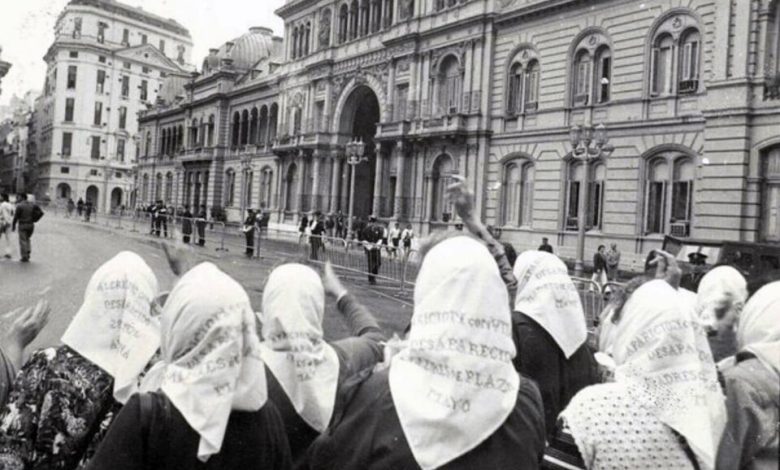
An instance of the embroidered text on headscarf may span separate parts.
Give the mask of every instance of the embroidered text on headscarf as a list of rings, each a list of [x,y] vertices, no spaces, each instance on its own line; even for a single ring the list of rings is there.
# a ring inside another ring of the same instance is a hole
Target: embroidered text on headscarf
[[[270,275],[263,292],[263,306],[261,315],[264,339],[261,348],[264,360],[292,403],[299,416],[315,430],[322,432],[329,424],[334,410],[340,366],[336,352],[323,340],[324,290],[320,279],[315,271],[306,266],[298,264],[288,264],[276,268]]]
[[[156,276],[141,257],[132,252],[121,252],[103,265],[94,273],[87,286],[83,304],[62,337],[63,342],[114,377],[114,397],[123,404],[137,389],[138,377],[160,346],[160,332],[159,319],[152,315],[152,303],[158,288]]]
[[[392,359],[389,374],[390,389],[401,425],[416,461],[425,470],[440,467],[478,446],[502,425],[516,405],[519,378],[511,362],[515,355],[506,288],[501,278],[497,265],[484,246],[469,237],[455,237],[442,242],[431,249],[425,258],[415,285],[415,306],[407,347]]]

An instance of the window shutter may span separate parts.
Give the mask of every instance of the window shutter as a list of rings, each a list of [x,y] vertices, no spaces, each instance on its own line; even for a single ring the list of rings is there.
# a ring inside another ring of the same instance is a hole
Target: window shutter
[[[689,79],[697,79],[699,74],[699,41],[694,41],[689,44],[690,46],[690,68]]]
[[[656,47],[654,47],[651,52],[651,95],[655,96],[656,95],[660,94],[661,86],[661,80],[663,79],[660,75],[658,66],[659,64],[659,49]]]

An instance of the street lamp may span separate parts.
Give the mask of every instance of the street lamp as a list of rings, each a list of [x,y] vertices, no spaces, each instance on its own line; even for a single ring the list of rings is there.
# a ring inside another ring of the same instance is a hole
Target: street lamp
[[[350,196],[348,220],[348,233],[351,237],[353,227],[354,195],[355,195],[355,174],[357,165],[368,160],[365,156],[366,145],[361,138],[353,138],[353,140],[347,144],[346,148],[347,154],[347,164],[351,166],[350,177]]]
[[[581,184],[578,205],[578,227],[577,252],[574,271],[575,277],[582,277],[584,268],[585,234],[585,220],[588,209],[589,166],[591,162],[601,158],[606,158],[614,151],[614,147],[608,143],[608,139],[606,126],[602,123],[594,127],[590,124],[573,126],[570,131],[570,142],[573,150],[567,155],[583,163],[583,180]]]

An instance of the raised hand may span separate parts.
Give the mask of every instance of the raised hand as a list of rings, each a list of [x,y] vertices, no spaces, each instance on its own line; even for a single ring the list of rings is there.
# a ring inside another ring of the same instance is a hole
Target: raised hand
[[[192,259],[192,252],[191,248],[183,242],[182,234],[178,228],[173,228],[173,234],[175,242],[173,244],[163,243],[162,248],[166,256],[170,268],[176,276],[180,276],[187,272],[192,267],[194,263]]]
[[[473,222],[474,218],[474,195],[467,186],[465,178],[459,175],[455,175],[451,177],[456,182],[447,187],[446,191],[449,199],[453,205],[458,216],[467,224]]]
[[[326,262],[322,277],[323,286],[326,294],[337,300],[342,294],[348,292],[335,273],[330,262]]]
[[[682,275],[682,272],[675,257],[671,254],[662,250],[655,250],[655,258],[648,263],[652,266],[656,265],[656,271],[655,278],[664,280],[677,290],[679,288]]]

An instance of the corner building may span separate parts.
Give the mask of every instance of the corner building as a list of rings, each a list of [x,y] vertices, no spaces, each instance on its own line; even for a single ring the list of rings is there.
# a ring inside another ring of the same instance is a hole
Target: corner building
[[[142,133],[149,144],[137,173],[138,200],[148,202],[161,195],[173,203],[223,208],[229,220],[239,221],[244,209],[262,204],[272,210],[274,223],[292,225],[307,211],[348,212],[350,172],[346,145],[356,137],[367,145],[363,160],[355,166],[354,214],[411,223],[420,234],[454,227],[453,215],[444,191],[455,173],[465,176],[473,186],[480,215],[520,249],[535,248],[546,235],[563,257],[574,257],[580,188],[585,179],[582,165],[571,158],[570,130],[575,124],[606,124],[614,153],[589,165],[586,252],[614,241],[622,251],[624,268],[638,267],[648,251],[661,245],[664,234],[724,240],[780,241],[780,0],[709,0],[684,2],[665,0],[544,1],[538,0],[292,0],[276,11],[286,21],[283,41],[259,27],[217,49],[204,60],[202,73],[172,100],[141,116]],[[252,47],[256,35],[267,35],[272,46]]]
[[[58,17],[55,26],[55,39],[44,57],[47,67],[43,95],[37,106],[39,129],[38,182],[35,195],[40,199],[64,203],[68,199],[90,201],[101,212],[128,206],[134,183],[133,170],[140,142],[138,131],[138,112],[154,105],[168,76],[185,81],[194,67],[189,65],[192,46],[189,32],[177,22],[113,0],[71,0]]]

